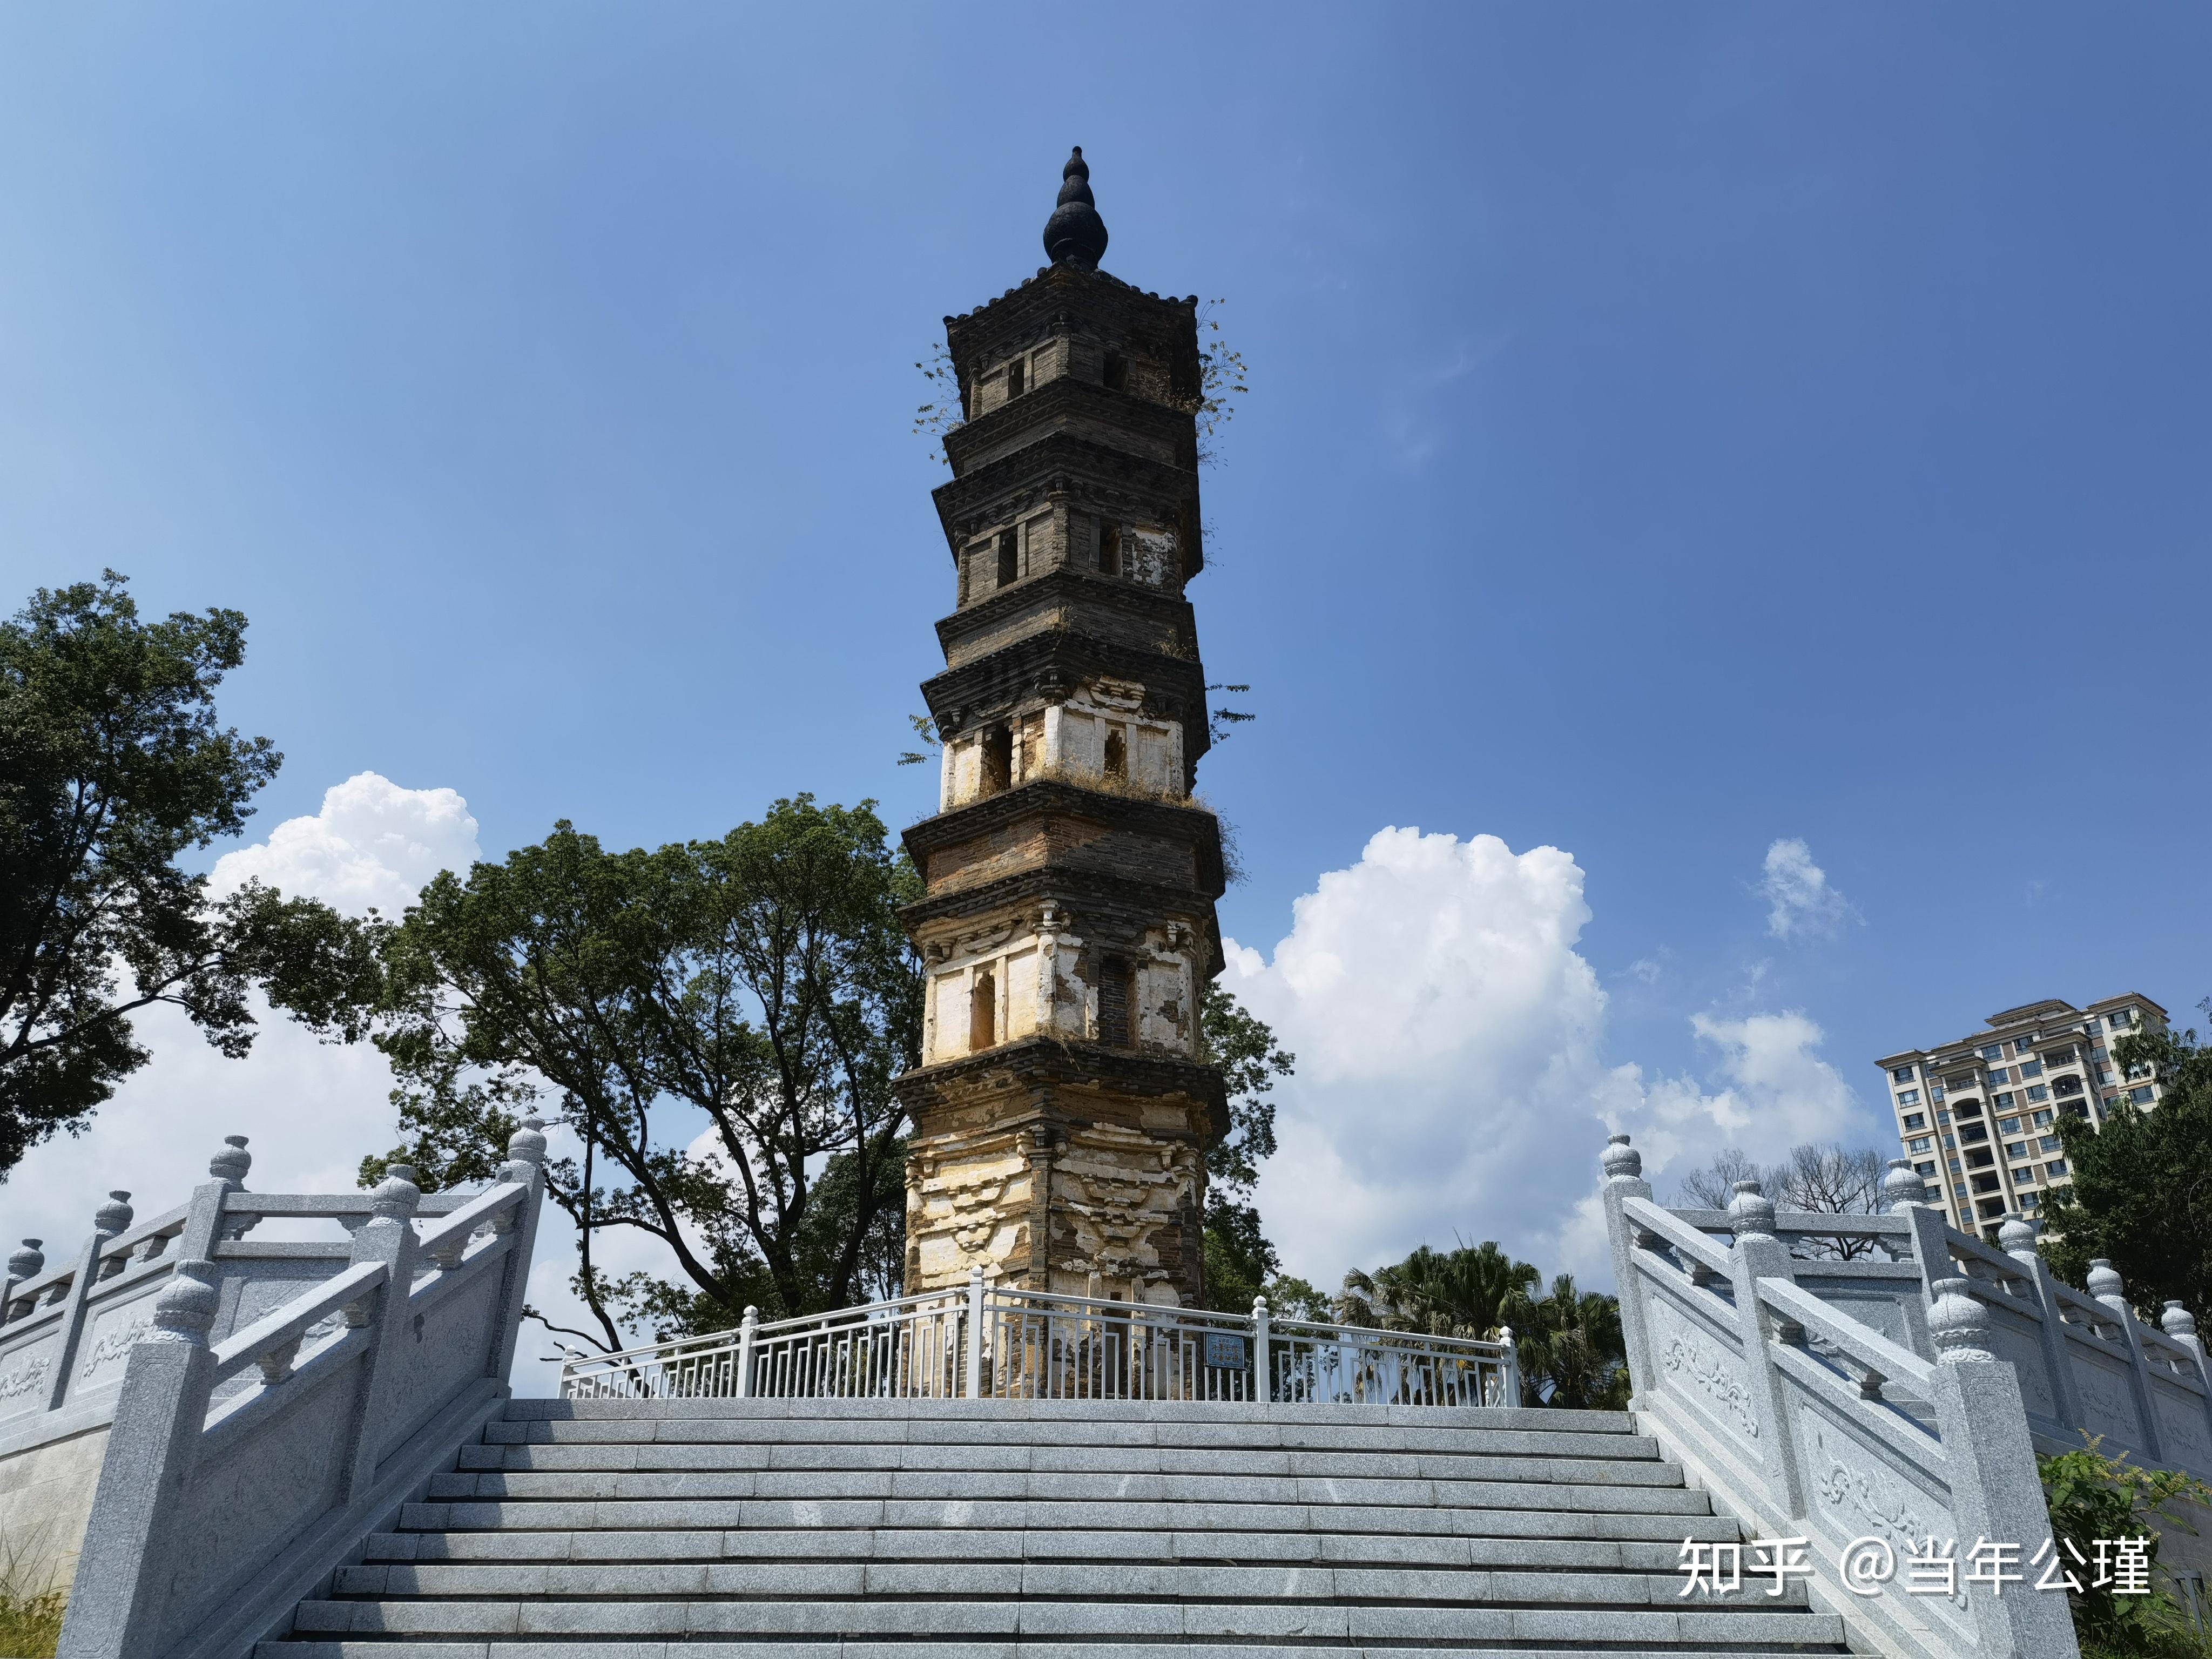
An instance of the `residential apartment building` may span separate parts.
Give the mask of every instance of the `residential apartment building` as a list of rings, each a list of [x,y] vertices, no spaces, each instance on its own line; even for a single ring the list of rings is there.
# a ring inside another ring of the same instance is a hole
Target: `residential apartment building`
[[[2165,1028],[2167,1012],[2144,996],[2129,994],[2078,1008],[2055,999],[1990,1015],[1984,1030],[1928,1050],[1905,1051],[1880,1059],[1905,1153],[1942,1199],[1954,1226],[1994,1237],[1997,1222],[2010,1210],[2034,1218],[2069,1182],[2056,1124],[2062,1113],[2100,1125],[2121,1098],[2147,1107],[2159,1099],[2160,1083],[2147,1067],[2124,1077],[2111,1054],[2121,1038],[2133,1032]]]

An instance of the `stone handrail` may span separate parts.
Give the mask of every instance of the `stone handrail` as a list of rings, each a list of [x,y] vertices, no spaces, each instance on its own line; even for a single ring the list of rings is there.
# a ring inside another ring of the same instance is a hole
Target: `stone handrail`
[[[197,1190],[146,1328],[129,1347],[58,1651],[66,1659],[232,1659],[274,1632],[362,1538],[415,1494],[507,1396],[543,1188],[544,1134],[527,1119],[487,1191],[423,1198],[408,1170],[394,1165],[373,1194],[246,1195],[225,1176]],[[337,1218],[352,1231],[338,1246],[240,1245],[243,1232],[267,1216]],[[247,1317],[237,1312],[263,1268],[289,1274],[290,1295],[264,1298]]]
[[[1917,1659],[2078,1659],[2065,1598],[2018,1585],[2002,1596],[1965,1577],[1976,1540],[2018,1543],[2021,1563],[2048,1536],[2027,1401],[2010,1350],[2027,1298],[2001,1288],[1978,1242],[1951,1235],[1906,1166],[1892,1165],[1890,1224],[1877,1235],[1899,1260],[1846,1263],[1793,1255],[1786,1239],[1835,1231],[1818,1217],[1778,1214],[1753,1182],[1740,1182],[1729,1212],[1670,1212],[1656,1205],[1626,1136],[1614,1136],[1603,1158],[1605,1203],[1638,1424],[1754,1537],[1806,1539],[1814,1601],[1844,1617],[1855,1646]],[[1929,1537],[1956,1540],[1958,1583],[1951,1595],[1911,1594],[1907,1558]],[[1888,1574],[1846,1579],[1846,1556],[1862,1563],[1887,1553]],[[2014,1253],[2003,1258],[2008,1277],[2043,1277]],[[1711,1238],[1717,1215],[1732,1237],[1723,1260]],[[1966,1279],[1954,1261],[1972,1260],[1989,1278]]]

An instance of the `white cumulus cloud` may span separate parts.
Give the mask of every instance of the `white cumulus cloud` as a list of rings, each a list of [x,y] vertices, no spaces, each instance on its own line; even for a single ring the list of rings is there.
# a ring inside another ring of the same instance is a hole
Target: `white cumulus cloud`
[[[1856,1103],[1847,1083],[1817,1052],[1822,1034],[1803,1014],[1697,1015],[1692,1026],[1713,1053],[1716,1089],[1687,1076],[1649,1082],[1636,1065],[1607,1066],[1602,1051],[1607,996],[1576,945],[1590,915],[1576,861],[1553,847],[1516,854],[1496,836],[1458,837],[1395,827],[1376,833],[1352,868],[1328,872],[1293,906],[1292,929],[1269,956],[1229,940],[1224,982],[1297,1055],[1297,1075],[1279,1088],[1279,1153],[1264,1169],[1257,1198],[1288,1269],[1332,1290],[1346,1269],[1396,1258],[1413,1245],[1494,1237],[1524,1258],[1600,1279],[1607,1275],[1602,1237],[1587,1200],[1607,1132],[1632,1133],[1655,1177],[1686,1154],[1695,1164],[1729,1144],[1767,1158],[1798,1141],[1848,1133]]]
[[[264,841],[227,854],[214,866],[210,884],[218,893],[229,892],[255,878],[289,896],[314,896],[356,915],[373,907],[393,917],[414,902],[422,887],[443,869],[465,872],[479,856],[477,824],[462,796],[451,788],[404,789],[375,772],[362,772],[326,790],[319,814],[285,820]]]
[[[1768,931],[1774,938],[1821,937],[1834,934],[1855,914],[1848,900],[1830,884],[1824,870],[1814,861],[1809,846],[1802,837],[1777,839],[1767,848],[1758,890],[1769,904]]]

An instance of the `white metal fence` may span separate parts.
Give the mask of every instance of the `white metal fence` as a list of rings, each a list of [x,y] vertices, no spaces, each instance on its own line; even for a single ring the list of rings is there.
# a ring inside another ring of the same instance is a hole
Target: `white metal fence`
[[[1116,1400],[1469,1407],[1521,1403],[1521,1383],[1510,1330],[1490,1342],[1273,1318],[1262,1301],[1249,1316],[990,1286],[976,1273],[964,1292],[934,1292],[826,1314],[763,1323],[750,1310],[739,1329],[568,1361],[562,1369],[564,1398],[952,1398],[1019,1400]]]

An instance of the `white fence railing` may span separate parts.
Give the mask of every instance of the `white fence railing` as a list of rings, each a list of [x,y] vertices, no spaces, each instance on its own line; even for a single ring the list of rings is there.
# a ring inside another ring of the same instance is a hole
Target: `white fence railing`
[[[1273,1318],[1262,1300],[1249,1316],[990,1286],[976,1272],[964,1291],[929,1293],[817,1316],[763,1323],[750,1309],[738,1329],[567,1362],[561,1386],[564,1398],[933,1398],[1194,1401],[1469,1407],[1521,1403],[1521,1382],[1510,1330],[1492,1342]]]

